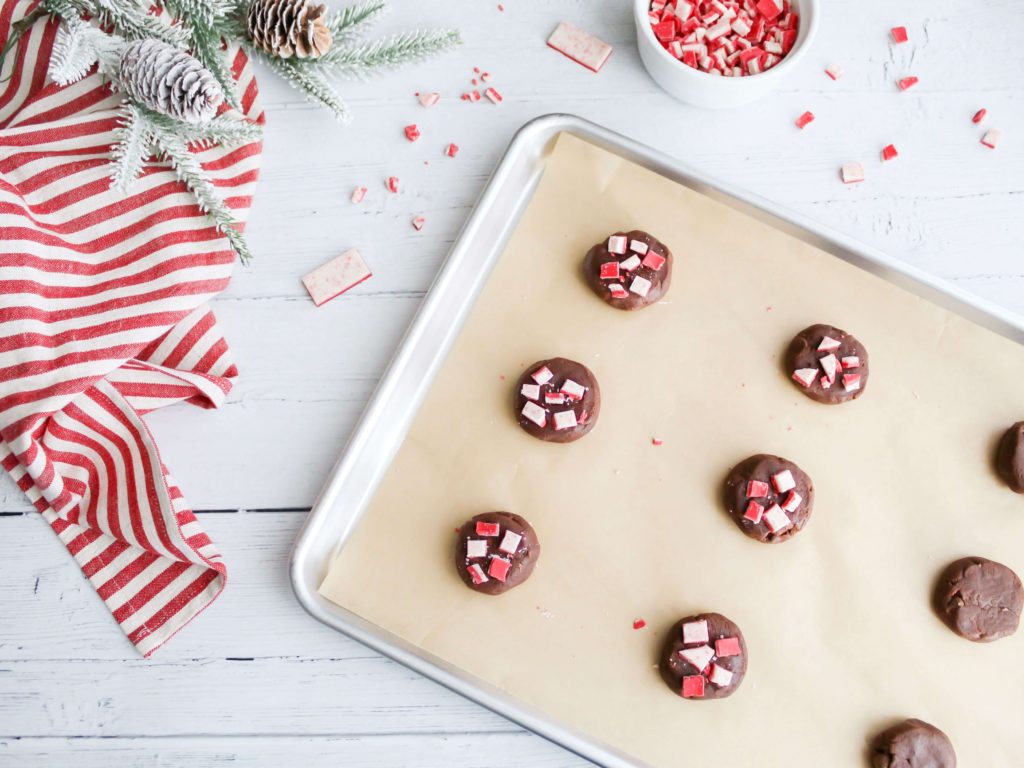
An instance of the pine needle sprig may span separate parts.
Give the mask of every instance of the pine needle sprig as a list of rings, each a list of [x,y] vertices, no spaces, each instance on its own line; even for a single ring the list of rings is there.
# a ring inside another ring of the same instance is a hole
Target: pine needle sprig
[[[216,145],[230,148],[262,139],[262,127],[257,123],[226,114],[222,114],[202,124],[188,124],[140,107],[148,122],[167,134],[173,134],[183,143],[200,150]]]
[[[364,77],[381,68],[391,68],[421,60],[453,48],[461,43],[459,32],[451,30],[429,30],[405,33],[363,44],[333,47],[323,56],[306,65],[330,70],[332,73],[358,77]]]
[[[169,132],[155,124],[153,130],[155,142],[164,157],[169,161],[179,180],[183,182],[193,195],[199,208],[210,217],[217,229],[226,237],[244,265],[251,261],[252,255],[241,232],[237,228],[238,222],[234,219],[232,211],[220,196],[203,169],[199,160],[180,139],[176,132]]]
[[[146,119],[140,112],[140,108],[126,102],[121,109],[121,122],[115,132],[116,142],[111,153],[113,169],[111,174],[112,186],[122,194],[126,194],[133,183],[142,172],[146,161],[151,156],[154,137]]]
[[[364,31],[386,13],[388,9],[385,0],[369,0],[365,2],[349,6],[333,14],[327,23],[333,39],[333,45],[337,46],[351,40],[357,35]]]
[[[336,92],[320,67],[310,65],[309,60],[300,61],[269,56],[254,48],[247,47],[248,52],[264,61],[301,92],[312,102],[321,104],[332,111],[336,120],[342,123],[351,122],[351,115],[347,105]]]

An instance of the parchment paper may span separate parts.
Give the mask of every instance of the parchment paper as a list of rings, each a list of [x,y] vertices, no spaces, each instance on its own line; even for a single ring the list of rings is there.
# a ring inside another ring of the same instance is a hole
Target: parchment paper
[[[1024,572],[1024,500],[1002,486],[989,463],[1000,432],[1024,414],[1024,348],[726,206],[565,134],[549,158],[543,179],[374,500],[320,588],[329,599],[608,744],[655,765],[862,768],[870,735],[899,718],[918,717],[940,726],[953,740],[962,765],[976,768],[1024,765],[1024,633],[986,646],[955,637],[929,609],[933,580],[950,559],[978,553]],[[764,545],[743,536],[720,508],[720,486],[729,467],[753,452],[781,453],[809,471],[818,493],[808,526],[788,544]],[[742,626],[750,651],[748,678],[731,698],[719,701],[684,701],[667,690],[654,668],[666,628],[677,618],[701,611],[720,611]],[[595,372],[604,395],[599,424],[574,445],[543,444],[517,428],[511,412],[512,386],[525,365],[556,354],[581,360]],[[582,255],[612,230],[646,228],[672,247],[677,260],[668,300],[638,313],[615,312],[590,293],[579,274]],[[454,526],[488,509],[517,512],[533,522],[543,548],[538,566],[528,583],[496,599],[465,589],[453,570]],[[834,324],[858,336],[871,354],[871,377],[863,398],[831,408],[803,398],[780,368],[779,358],[793,334],[814,321]],[[650,623],[646,630],[631,629],[637,616]]]

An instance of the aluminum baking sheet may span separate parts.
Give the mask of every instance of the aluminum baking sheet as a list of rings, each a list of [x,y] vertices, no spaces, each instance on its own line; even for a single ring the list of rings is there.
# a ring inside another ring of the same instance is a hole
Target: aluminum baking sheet
[[[457,242],[450,257],[309,518],[296,547],[291,576],[301,603],[316,617],[380,651],[585,756],[608,765],[636,764],[640,761],[569,728],[497,686],[484,683],[455,666],[319,597],[316,591],[331,560],[346,541],[388,467],[463,322],[541,176],[549,150],[560,133],[572,134],[757,219],[882,277],[1018,342],[1023,338],[1019,320],[904,267],[842,237],[824,231],[771,204],[716,185],[692,171],[666,161],[652,151],[598,127],[568,116],[550,116],[527,125],[513,142]]]

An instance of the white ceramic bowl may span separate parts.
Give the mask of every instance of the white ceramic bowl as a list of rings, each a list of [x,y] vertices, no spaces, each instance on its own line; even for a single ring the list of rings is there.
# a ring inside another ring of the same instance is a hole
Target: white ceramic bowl
[[[724,77],[703,72],[683,64],[662,47],[655,36],[648,15],[651,0],[633,0],[639,53],[645,67],[656,83],[675,98],[693,105],[712,108],[728,108],[748,103],[769,94],[797,67],[816,36],[819,20],[820,0],[791,0],[791,5],[800,16],[798,36],[793,48],[775,67],[756,75],[740,77]]]

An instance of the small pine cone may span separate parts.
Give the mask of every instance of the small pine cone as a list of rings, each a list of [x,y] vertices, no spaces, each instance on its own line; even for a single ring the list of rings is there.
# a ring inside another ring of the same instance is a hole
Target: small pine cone
[[[248,32],[254,44],[268,54],[285,59],[294,56],[298,58],[318,58],[330,49],[332,42],[331,34],[323,19],[327,10],[325,4],[314,5],[307,0],[253,0],[248,10],[247,21]]]
[[[224,98],[222,88],[210,71],[189,54],[159,40],[147,39],[130,43],[122,54],[120,64],[121,81],[128,96],[140,104],[162,114],[194,124],[202,123],[214,117]]]

